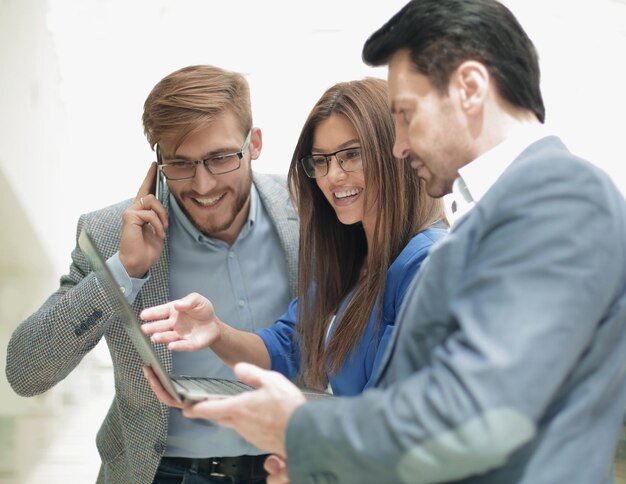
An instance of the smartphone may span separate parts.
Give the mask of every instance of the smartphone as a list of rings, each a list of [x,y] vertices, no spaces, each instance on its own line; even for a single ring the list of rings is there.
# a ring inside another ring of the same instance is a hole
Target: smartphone
[[[162,205],[164,203],[165,191],[166,193],[165,186],[166,182],[163,174],[160,168],[159,168],[162,163],[162,160],[159,145],[157,144],[155,149],[157,158],[157,167],[154,192],[155,196],[159,201]]]

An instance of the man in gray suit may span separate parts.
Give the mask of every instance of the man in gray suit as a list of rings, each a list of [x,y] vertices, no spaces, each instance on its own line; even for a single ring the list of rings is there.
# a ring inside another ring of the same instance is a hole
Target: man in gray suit
[[[298,221],[283,178],[252,173],[251,161],[258,158],[262,147],[261,130],[253,126],[248,83],[242,75],[210,66],[190,66],[168,75],[153,88],[145,103],[143,121],[149,144],[157,150],[158,170],[168,179],[161,202],[153,195],[157,165],[153,164],[135,198],[80,217],[77,234],[84,228],[90,232],[135,312],[196,291],[207,296],[243,330],[256,330],[258,322],[272,323],[285,309],[295,295],[298,241]],[[262,453],[231,430],[203,421],[186,419],[178,409],[169,409],[158,402],[142,372],[142,363],[78,244],[73,253],[69,274],[61,278],[60,287],[41,308],[18,326],[9,342],[6,369],[8,380],[18,394],[28,396],[43,393],[67,376],[104,336],[114,365],[115,397],[96,439],[102,462],[98,483],[158,483],[265,482]],[[232,378],[232,372],[210,351],[173,354],[161,344],[155,348],[168,370],[181,374]]]
[[[271,474],[269,481],[364,483],[431,483],[452,482],[501,484],[612,483],[613,458],[626,402],[626,202],[609,178],[596,167],[570,153],[561,141],[543,128],[544,108],[539,86],[539,68],[535,48],[510,11],[495,0],[413,0],[367,40],[362,54],[371,66],[388,65],[390,104],[396,120],[396,157],[407,157],[432,196],[455,195],[456,220],[450,234],[434,247],[408,292],[374,388],[358,397],[308,403],[282,376],[242,363],[234,368],[239,377],[260,388],[256,391],[222,401],[200,403],[186,409],[186,415],[210,418],[235,429],[256,445],[279,455],[265,464]]]

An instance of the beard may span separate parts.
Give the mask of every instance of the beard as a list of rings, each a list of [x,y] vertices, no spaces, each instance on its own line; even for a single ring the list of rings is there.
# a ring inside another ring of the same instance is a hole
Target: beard
[[[212,238],[216,238],[217,234],[228,230],[232,225],[237,217],[246,207],[250,198],[250,193],[252,182],[252,175],[251,171],[243,181],[236,192],[233,188],[229,189],[230,193],[235,195],[235,201],[228,213],[214,221],[201,222],[195,219],[187,209],[184,204],[179,202],[179,206],[196,229],[205,236]]]

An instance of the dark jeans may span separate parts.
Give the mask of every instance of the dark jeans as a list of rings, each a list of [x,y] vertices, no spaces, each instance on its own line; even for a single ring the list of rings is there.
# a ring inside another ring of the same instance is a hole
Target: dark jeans
[[[263,484],[267,481],[265,477],[252,479],[238,480],[232,477],[212,477],[200,474],[194,469],[173,463],[166,458],[161,461],[157,471],[153,484]]]

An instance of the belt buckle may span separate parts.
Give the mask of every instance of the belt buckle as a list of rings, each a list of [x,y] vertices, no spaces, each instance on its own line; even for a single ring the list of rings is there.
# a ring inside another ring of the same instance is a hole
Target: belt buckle
[[[223,478],[227,477],[227,475],[220,472],[218,472],[218,468],[220,465],[220,461],[217,459],[212,458],[210,468],[208,473],[209,477],[216,477]]]

